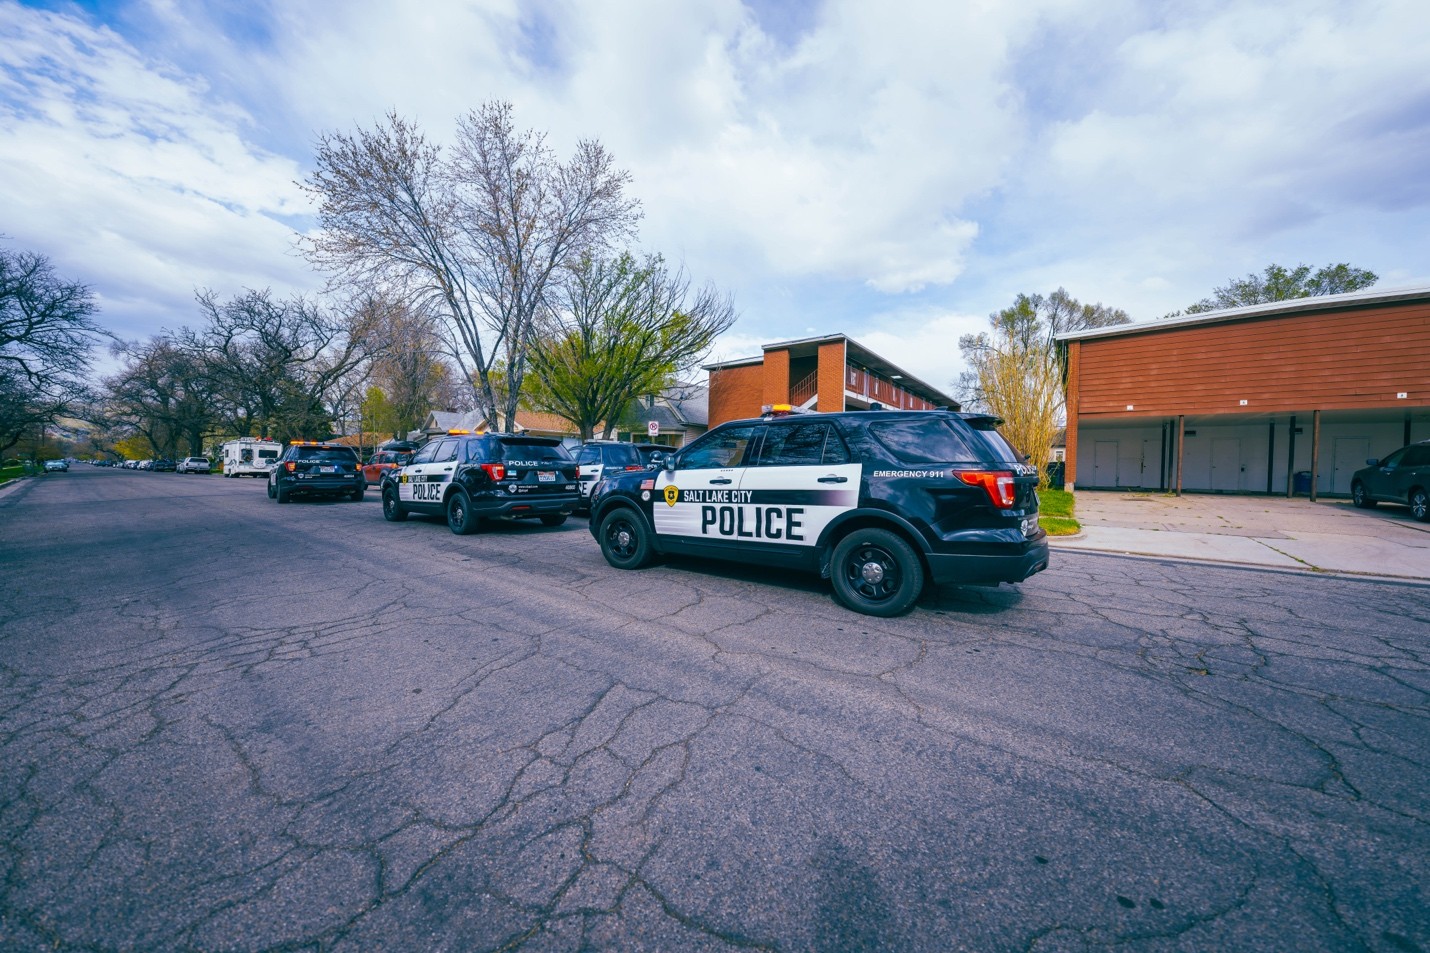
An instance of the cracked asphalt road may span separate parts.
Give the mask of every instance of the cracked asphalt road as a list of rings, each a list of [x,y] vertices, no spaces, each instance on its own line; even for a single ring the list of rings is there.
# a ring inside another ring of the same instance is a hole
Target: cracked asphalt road
[[[880,621],[843,611],[818,579],[689,561],[627,574],[608,568],[579,519],[557,529],[519,525],[460,539],[435,522],[383,523],[377,500],[273,505],[260,482],[77,468],[0,497],[0,950],[731,950],[1262,950],[1429,950],[1430,588],[1059,552],[1051,569],[1018,587],[940,589],[904,618]]]

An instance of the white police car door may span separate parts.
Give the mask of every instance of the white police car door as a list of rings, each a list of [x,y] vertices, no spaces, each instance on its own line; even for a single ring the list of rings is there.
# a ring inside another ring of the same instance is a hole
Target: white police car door
[[[399,500],[429,510],[440,509],[446,484],[451,480],[456,466],[455,459],[459,443],[454,437],[433,441],[419,450],[409,465],[404,468],[399,478]]]
[[[653,524],[663,548],[679,551],[728,553],[738,545],[736,513],[741,505],[741,484],[748,452],[760,428],[757,424],[722,427],[704,436],[677,455],[678,469],[656,471],[652,508]]]
[[[836,428],[828,422],[794,418],[768,424],[756,459],[745,470],[741,484],[742,500],[736,531],[743,549],[768,555],[786,555],[796,562],[811,554],[825,527],[839,515],[858,506],[862,465],[854,461]]]

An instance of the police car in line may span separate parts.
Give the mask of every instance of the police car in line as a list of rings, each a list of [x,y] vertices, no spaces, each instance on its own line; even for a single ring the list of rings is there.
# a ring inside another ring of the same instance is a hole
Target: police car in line
[[[413,513],[445,517],[450,530],[460,535],[476,531],[481,520],[539,519],[545,526],[560,526],[575,509],[580,499],[575,461],[557,439],[496,433],[474,433],[464,430],[453,430],[428,442],[402,467],[384,472],[382,479],[383,516],[389,521],[400,522]]]
[[[697,555],[815,571],[831,580],[835,595],[847,608],[875,616],[894,616],[911,608],[926,582],[990,584],[1021,581],[1048,566],[1047,536],[1038,526],[1037,474],[996,430],[997,418],[945,411],[868,411],[794,415],[777,406],[761,418],[728,422],[667,457],[657,471],[615,472],[592,489],[590,528],[610,565],[635,570],[663,553]]]
[[[355,451],[349,446],[311,441],[291,441],[268,474],[268,497],[283,505],[298,496],[345,496],[355,501],[362,501],[365,487]]]

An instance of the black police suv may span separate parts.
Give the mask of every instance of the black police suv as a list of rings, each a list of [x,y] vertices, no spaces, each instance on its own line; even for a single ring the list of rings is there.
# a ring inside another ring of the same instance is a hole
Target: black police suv
[[[545,526],[561,526],[580,502],[576,462],[557,439],[494,433],[475,434],[453,430],[426,443],[405,466],[383,473],[382,494],[384,518],[395,523],[406,519],[410,513],[444,516],[451,531],[460,535],[475,532],[482,520],[539,519]]]
[[[666,552],[812,570],[831,579],[836,598],[850,609],[875,616],[894,616],[911,608],[928,579],[938,583],[992,584],[1021,581],[1048,566],[1047,536],[1038,526],[1037,474],[996,430],[997,418],[944,411],[871,411],[821,414],[779,414],[725,423],[669,456],[658,470],[611,473],[592,490],[590,528],[611,566],[636,570]]]
[[[268,475],[268,496],[282,505],[299,496],[345,496],[355,501],[363,500],[365,486],[355,451],[347,446],[310,441],[293,441],[284,451]]]

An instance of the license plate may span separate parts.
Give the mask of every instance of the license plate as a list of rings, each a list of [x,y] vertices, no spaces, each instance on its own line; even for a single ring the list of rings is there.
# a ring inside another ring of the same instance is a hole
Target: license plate
[[[557,476],[555,472],[539,471],[538,474],[538,482],[543,483],[555,483]]]
[[[322,466],[319,468],[319,472],[324,473],[337,473],[337,466]]]

